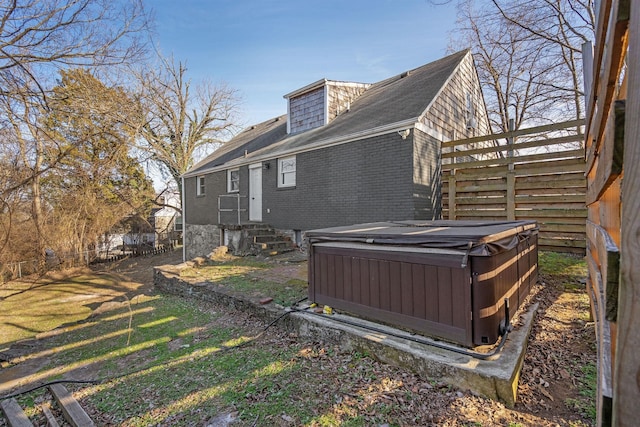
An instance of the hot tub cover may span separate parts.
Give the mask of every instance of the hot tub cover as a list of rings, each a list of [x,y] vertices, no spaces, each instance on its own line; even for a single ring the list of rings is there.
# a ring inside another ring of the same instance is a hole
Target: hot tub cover
[[[511,249],[537,229],[536,221],[523,220],[519,221],[480,221],[458,220],[441,220],[427,221],[410,220],[406,221],[398,221],[378,222],[313,230],[306,232],[310,244],[321,242],[349,242],[382,245],[423,247],[459,250],[463,251],[469,255],[480,256],[490,256]]]

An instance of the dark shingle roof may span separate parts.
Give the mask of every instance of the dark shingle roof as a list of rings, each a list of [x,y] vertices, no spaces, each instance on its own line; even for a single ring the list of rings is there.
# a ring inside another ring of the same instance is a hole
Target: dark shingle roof
[[[349,111],[340,115],[324,126],[293,135],[286,134],[286,116],[281,116],[248,128],[243,131],[230,141],[193,167],[186,175],[191,175],[224,165],[232,160],[244,157],[245,153],[249,153],[247,157],[268,156],[274,157],[280,154],[302,149],[307,146],[349,135],[356,134],[378,127],[392,124],[416,118],[422,115],[468,52],[464,50],[430,63],[371,85],[367,90],[352,103]]]

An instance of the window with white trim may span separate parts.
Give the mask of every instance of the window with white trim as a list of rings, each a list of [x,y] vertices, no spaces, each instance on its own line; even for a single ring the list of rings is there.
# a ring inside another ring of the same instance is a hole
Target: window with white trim
[[[239,173],[239,169],[229,169],[231,170],[227,170],[227,192],[231,193],[232,192],[238,192],[239,190],[239,180],[240,178]]]
[[[197,176],[196,179],[196,195],[199,196],[204,196],[205,194],[205,176]]]
[[[282,158],[278,159],[278,187],[294,187],[296,184],[296,159],[295,155],[290,157]]]

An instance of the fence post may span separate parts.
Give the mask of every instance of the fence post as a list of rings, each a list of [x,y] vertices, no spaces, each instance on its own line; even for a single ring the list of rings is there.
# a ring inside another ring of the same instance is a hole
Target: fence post
[[[507,197],[507,220],[515,220],[515,174],[512,170],[508,171],[506,176],[507,182],[506,199]],[[513,163],[510,163],[510,166],[513,166]]]
[[[456,183],[455,170],[452,170],[449,177],[448,195],[449,205],[449,220],[456,220]]]
[[[515,140],[514,136],[507,138],[507,145],[511,147],[507,152],[507,156],[510,160],[509,164],[508,165],[508,170],[513,172],[514,168],[513,159],[514,155],[514,151],[512,147],[513,147]],[[515,129],[515,122],[513,118],[511,118],[508,122],[508,131],[512,133]]]

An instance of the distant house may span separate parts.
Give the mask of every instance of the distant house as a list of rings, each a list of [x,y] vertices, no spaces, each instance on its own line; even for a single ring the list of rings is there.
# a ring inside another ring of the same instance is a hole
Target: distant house
[[[182,217],[180,213],[180,209],[181,205],[180,196],[178,191],[165,191],[159,197],[158,202],[164,207],[152,210],[152,216],[149,221],[153,224],[154,232],[154,239],[155,245],[167,245],[171,243],[175,243],[181,239],[182,231]]]
[[[206,253],[223,242],[226,230],[238,223],[264,223],[288,234],[299,244],[306,230],[325,227],[386,220],[436,219],[441,217],[440,180],[441,142],[488,133],[489,125],[483,99],[471,53],[465,50],[373,84],[321,80],[287,94],[287,114],[247,128],[183,175],[185,256],[189,258]]]
[[[145,219],[139,215],[130,215],[125,218],[108,232],[101,236],[97,244],[98,251],[102,253],[112,253],[119,250],[133,250],[137,248],[150,249],[165,245],[175,244],[181,240],[182,232],[182,217],[180,213],[180,196],[178,191],[166,190],[157,196],[157,202],[161,207],[152,208],[148,215]]]

